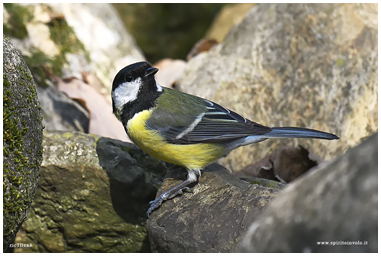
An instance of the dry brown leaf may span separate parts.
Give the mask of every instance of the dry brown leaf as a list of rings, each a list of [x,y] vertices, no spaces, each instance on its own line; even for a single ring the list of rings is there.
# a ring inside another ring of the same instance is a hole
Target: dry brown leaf
[[[191,50],[188,54],[187,57],[187,61],[199,54],[199,53],[209,51],[213,46],[218,44],[218,41],[214,39],[204,38],[202,38],[193,46]]]
[[[318,164],[324,160],[311,153],[306,149],[299,145],[299,147],[286,146],[278,149],[273,152],[262,159],[258,162],[247,166],[241,170],[232,174],[240,176],[251,176],[255,177],[287,182],[287,183],[292,181]]]
[[[99,93],[93,88],[87,84],[80,80],[74,78],[67,82],[65,82],[61,79],[57,79],[58,83],[58,89],[69,97],[76,100],[82,104],[84,104],[84,106],[89,112],[90,116],[89,133],[120,140],[122,141],[131,142],[124,130],[123,126],[112,113],[112,106],[108,100],[104,96]]]
[[[159,71],[155,76],[157,83],[163,86],[168,87],[175,87],[178,81],[182,76],[186,66],[186,62],[182,60],[164,59],[163,59],[153,65],[155,67],[159,69]]]

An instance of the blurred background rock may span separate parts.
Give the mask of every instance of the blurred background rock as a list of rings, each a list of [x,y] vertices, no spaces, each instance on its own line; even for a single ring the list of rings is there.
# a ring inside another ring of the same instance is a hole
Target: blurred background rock
[[[191,3],[177,4],[168,3],[160,4],[134,3],[126,4],[113,4],[131,35],[135,38],[137,43],[144,53],[148,62],[155,63],[163,58],[184,59],[192,47],[200,38],[204,37],[211,23],[221,8],[227,4],[213,3],[207,3],[189,4]]]

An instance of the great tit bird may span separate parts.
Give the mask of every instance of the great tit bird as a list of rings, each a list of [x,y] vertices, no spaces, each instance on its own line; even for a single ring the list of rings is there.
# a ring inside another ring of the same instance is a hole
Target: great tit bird
[[[268,127],[255,123],[224,107],[208,100],[181,92],[160,86],[155,80],[154,75],[158,72],[158,68],[154,68],[147,62],[138,62],[125,67],[118,72],[113,81],[112,92],[113,112],[122,123],[126,132],[132,141],[147,153],[166,162],[184,166],[189,173],[186,180],[162,194],[155,200],[150,202],[150,206],[147,213],[148,217],[152,211],[160,206],[162,202],[183,193],[189,184],[196,182],[201,175],[201,170],[210,164],[238,147],[262,141],[271,138],[312,138],[332,140],[339,139],[336,135],[306,128],[284,127]]]

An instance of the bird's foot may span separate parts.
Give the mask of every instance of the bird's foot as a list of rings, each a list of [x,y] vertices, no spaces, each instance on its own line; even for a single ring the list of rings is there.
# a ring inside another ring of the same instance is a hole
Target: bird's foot
[[[154,200],[149,202],[150,206],[148,210],[147,211],[147,217],[150,218],[150,214],[161,205],[164,200],[163,199],[161,194],[157,199]]]
[[[150,206],[148,210],[147,209],[147,214],[148,218],[150,218],[150,214],[156,209],[160,207],[163,202],[169,199],[171,199],[178,195],[180,195],[184,193],[185,192],[192,192],[192,190],[188,187],[184,187],[174,191],[172,189],[162,194],[156,199],[152,201],[149,202]]]
[[[184,191],[191,192],[191,189],[187,186],[190,184],[197,181],[201,174],[200,169],[195,169],[197,170],[188,170],[188,176],[187,180],[186,180],[174,187],[162,194],[156,199],[152,201],[149,202],[150,206],[147,212],[148,219],[149,217],[150,219],[150,215],[155,209],[159,208],[162,203],[167,200],[170,199],[174,198],[175,196],[183,194]]]

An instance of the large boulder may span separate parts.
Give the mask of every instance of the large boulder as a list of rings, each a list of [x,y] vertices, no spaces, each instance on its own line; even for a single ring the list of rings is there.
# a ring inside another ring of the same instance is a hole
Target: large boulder
[[[16,248],[14,252],[149,252],[150,248],[145,227],[146,213],[149,201],[153,199],[167,169],[164,163],[146,154],[135,145],[107,138],[75,132],[45,132],[43,140],[44,156],[40,173],[40,180],[28,219],[24,224],[16,238],[16,243],[25,244],[33,246]]]
[[[41,109],[37,96],[35,85],[32,75],[19,52],[16,50],[9,38],[3,37],[3,158],[3,249],[6,250],[13,241],[21,225],[27,217],[29,209],[34,197],[37,186],[40,167],[42,159],[42,130],[43,132]]]
[[[179,85],[180,90],[210,99],[227,107],[258,123],[270,126],[300,126],[334,133],[340,137],[339,141],[295,139],[274,139],[235,150],[226,158],[221,163],[230,170],[238,170],[264,157],[281,145],[295,146],[299,144],[311,152],[327,160],[342,153],[359,143],[362,138],[368,136],[377,130],[378,101],[377,94],[378,89],[377,4],[258,4],[248,12],[244,20],[237,26],[232,28],[223,42],[206,53],[202,53],[190,60]]]
[[[378,252],[378,246],[378,146],[378,137],[376,133],[354,148],[349,150],[346,154],[325,165],[318,168],[291,184],[278,195],[267,207],[251,226],[239,248],[239,252],[272,253],[282,253],[311,252],[317,253]]]
[[[186,193],[165,202],[156,210],[152,213],[147,223],[147,228],[152,251],[156,252],[187,253],[204,252],[208,253],[215,252],[235,252],[238,243],[246,232],[251,222],[255,220],[265,205],[274,198],[279,189],[282,185],[277,182],[266,183],[253,180],[251,184],[231,175],[229,171],[217,164],[212,164],[205,169],[198,183],[192,189],[192,193]],[[171,169],[157,195],[158,195],[179,183],[181,179],[186,178],[186,170],[182,168]]]

